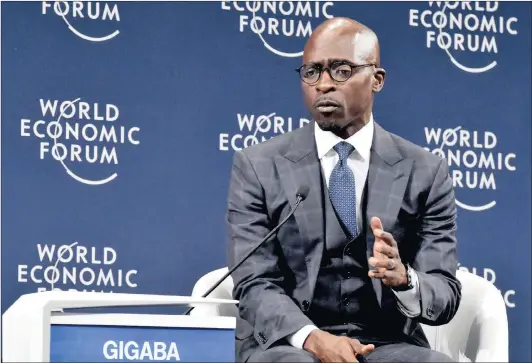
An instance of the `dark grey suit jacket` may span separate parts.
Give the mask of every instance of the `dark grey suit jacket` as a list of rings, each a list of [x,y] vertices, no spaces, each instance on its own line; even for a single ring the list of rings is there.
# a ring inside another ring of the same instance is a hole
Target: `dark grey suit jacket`
[[[235,285],[234,298],[240,301],[236,335],[237,359],[243,362],[257,349],[266,349],[275,344],[288,344],[285,338],[308,324],[313,324],[306,314],[312,301],[315,285],[319,270],[324,244],[321,168],[315,145],[314,123],[235,153],[234,158],[228,200],[228,255],[230,267],[253,248],[260,240],[288,214],[295,203],[297,189],[302,185],[310,186],[310,192],[294,214],[273,238],[256,251],[232,276]],[[449,322],[456,313],[461,297],[461,286],[455,275],[457,267],[456,246],[456,212],[454,192],[446,161],[411,143],[383,129],[376,123],[368,176],[366,222],[376,215],[381,219],[384,229],[395,237],[403,263],[408,263],[418,272],[421,297],[421,315],[413,320],[404,316],[404,333],[417,338],[421,345],[427,345],[419,323],[439,325]],[[371,279],[382,310],[397,309],[397,303],[392,291],[379,280]],[[367,246],[368,259],[373,253],[374,237],[368,225]]]

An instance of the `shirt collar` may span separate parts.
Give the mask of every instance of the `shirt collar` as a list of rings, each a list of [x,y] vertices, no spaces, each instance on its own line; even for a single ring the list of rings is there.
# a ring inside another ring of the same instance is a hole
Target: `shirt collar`
[[[372,145],[374,129],[374,124],[373,115],[371,115],[370,121],[352,136],[345,140],[331,132],[322,130],[316,123],[315,126],[315,138],[318,156],[320,160],[329,152],[332,150],[335,145],[342,141],[350,143],[364,160],[369,160],[371,147]]]

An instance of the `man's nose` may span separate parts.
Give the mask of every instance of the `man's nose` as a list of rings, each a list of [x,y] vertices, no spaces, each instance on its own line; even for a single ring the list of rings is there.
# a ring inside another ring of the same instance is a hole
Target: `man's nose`
[[[327,93],[332,91],[336,89],[336,85],[334,81],[327,70],[323,70],[322,74],[320,78],[320,79],[316,85],[316,89],[321,93]]]

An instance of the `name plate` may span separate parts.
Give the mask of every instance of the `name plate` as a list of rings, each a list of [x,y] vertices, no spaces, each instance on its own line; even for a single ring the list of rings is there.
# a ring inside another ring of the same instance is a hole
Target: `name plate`
[[[58,325],[52,323],[50,335],[50,362],[103,362],[114,361],[125,362],[129,361],[156,362],[235,362],[235,340],[234,329],[201,327],[170,327],[87,325],[76,324]]]

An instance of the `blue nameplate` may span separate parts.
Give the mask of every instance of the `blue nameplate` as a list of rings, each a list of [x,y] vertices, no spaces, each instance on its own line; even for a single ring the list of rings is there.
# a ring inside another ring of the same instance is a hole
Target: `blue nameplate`
[[[235,362],[235,346],[234,329],[192,328],[170,327],[143,327],[88,325],[51,325],[50,362],[100,362],[117,361],[170,362]]]

